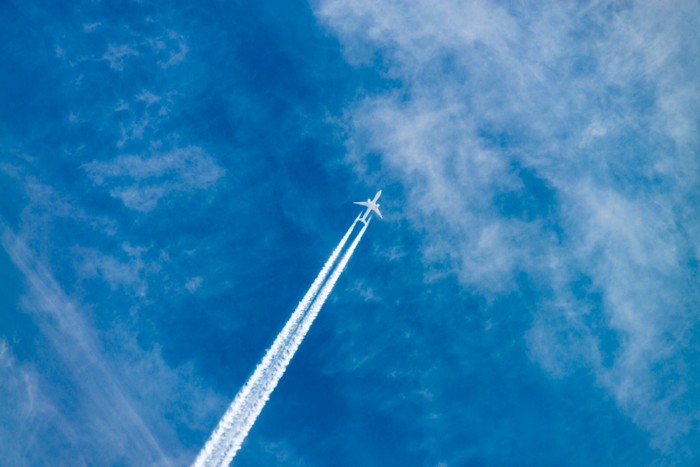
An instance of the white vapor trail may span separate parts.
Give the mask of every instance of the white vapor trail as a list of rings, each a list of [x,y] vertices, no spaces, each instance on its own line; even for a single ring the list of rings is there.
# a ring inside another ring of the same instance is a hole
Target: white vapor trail
[[[345,234],[298,305],[290,318],[248,380],[238,393],[194,462],[192,467],[217,466],[225,466],[229,465],[282,376],[320,309],[330,293],[335,283],[345,267],[368,225],[366,223],[326,282],[328,275],[349,238],[357,221],[355,221]]]

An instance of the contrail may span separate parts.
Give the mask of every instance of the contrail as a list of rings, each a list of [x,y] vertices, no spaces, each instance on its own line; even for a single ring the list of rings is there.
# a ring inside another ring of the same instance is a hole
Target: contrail
[[[358,234],[317,296],[307,313],[305,313],[303,319],[295,333],[290,338],[290,342],[285,350],[294,354],[300,345],[335,285],[350,259],[369,224],[369,219]]]
[[[357,219],[347,231],[300,302],[290,318],[248,380],[238,393],[194,462],[193,467],[229,465],[285,371],[288,365],[347,263],[369,224],[365,224],[327,281],[326,278],[348,240],[356,224]],[[318,292],[318,297],[312,302]]]

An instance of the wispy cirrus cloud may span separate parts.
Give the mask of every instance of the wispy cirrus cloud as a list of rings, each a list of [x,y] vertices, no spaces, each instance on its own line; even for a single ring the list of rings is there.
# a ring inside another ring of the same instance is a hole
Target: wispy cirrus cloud
[[[160,465],[169,465],[168,457],[162,450],[159,443],[121,387],[105,358],[96,337],[79,311],[75,302],[66,295],[47,269],[30,251],[23,240],[5,228],[2,239],[3,246],[16,266],[24,276],[27,286],[27,293],[23,299],[23,308],[34,316],[34,320],[50,344],[52,351],[65,366],[74,389],[84,404],[80,413],[75,414],[83,420],[82,430],[91,430],[102,441],[106,450],[128,445],[139,458]],[[88,457],[96,453],[75,452],[77,463],[92,463],[98,460]],[[104,454],[119,457],[123,453],[106,451]]]
[[[19,361],[11,374],[26,370],[38,378],[32,385],[36,410],[27,414],[30,426],[42,428],[15,437],[2,433],[0,452],[16,443],[31,449],[33,458],[20,451],[9,463],[92,465],[188,464],[226,400],[219,399],[199,376],[209,370],[231,385],[231,374],[217,362],[215,369],[202,366],[198,358],[211,352],[196,341],[201,338],[216,348],[220,343],[200,321],[220,306],[228,322],[220,331],[239,326],[243,319],[220,300],[200,301],[216,283],[217,292],[232,287],[226,270],[213,282],[212,252],[221,246],[227,253],[214,261],[236,267],[240,259],[230,250],[230,235],[202,220],[211,210],[220,215],[222,204],[233,212],[259,193],[252,190],[236,205],[218,200],[216,209],[202,204],[213,199],[207,194],[225,175],[217,158],[234,144],[223,113],[232,110],[241,121],[250,115],[236,100],[248,100],[252,90],[231,84],[229,64],[238,69],[238,34],[227,36],[239,24],[249,28],[250,15],[235,15],[252,8],[232,8],[224,15],[204,9],[194,9],[136,4],[116,10],[95,5],[78,5],[64,9],[31,2],[23,5],[8,5],[6,23],[18,23],[17,30],[6,28],[15,42],[6,52],[19,64],[8,79],[22,89],[23,66],[38,80],[26,83],[39,111],[24,107],[9,143],[28,156],[17,163],[16,217],[9,221],[4,244],[19,277],[21,304],[10,309],[37,329],[28,331],[27,341],[14,344]],[[156,208],[172,202],[195,216],[184,230],[171,224],[186,219]],[[7,385],[8,401],[23,402],[24,386]],[[190,54],[187,34],[176,31],[190,31],[197,36],[197,54]],[[206,117],[193,127],[187,121],[194,115],[213,115],[214,127]],[[235,362],[226,337],[225,367]],[[259,132],[241,135],[258,147]],[[259,173],[267,178],[269,161],[259,165]],[[275,124],[257,119],[255,125],[275,128]],[[263,102],[287,100],[286,92]],[[229,398],[231,387],[220,385],[219,389]],[[46,70],[50,83],[39,76]],[[247,239],[237,243],[248,249]],[[104,202],[109,194],[116,202]]]
[[[11,346],[4,340],[0,340],[0,378],[4,381],[0,390],[3,402],[0,406],[0,415],[5,422],[0,428],[0,439],[13,440],[14,452],[4,452],[5,461],[20,463],[19,460],[26,456],[27,447],[22,447],[20,441],[25,434],[36,430],[36,422],[32,423],[35,418],[42,418],[41,412],[46,409],[42,404],[37,385],[37,373],[28,365],[23,365],[18,362],[12,353]]]
[[[691,2],[673,9],[651,4],[620,5],[602,2],[585,5],[545,4],[528,8],[494,2],[387,3],[328,0],[316,3],[316,15],[341,39],[348,61],[359,66],[378,61],[397,85],[390,91],[366,98],[347,109],[349,162],[370,185],[389,178],[400,181],[406,192],[405,218],[426,235],[421,249],[428,264],[447,264],[463,285],[491,300],[516,290],[525,276],[543,297],[519,311],[531,313],[532,326],[525,338],[533,358],[548,373],[561,379],[581,367],[593,371],[593,382],[613,396],[620,410],[651,435],[653,445],[667,452],[684,441],[700,414],[691,382],[700,379],[685,329],[699,317],[694,308],[700,294],[694,285],[700,213],[693,202],[700,195],[697,158],[700,87],[694,77],[700,69],[698,34],[692,24],[700,12]],[[372,158],[380,154],[379,169]]]
[[[138,51],[134,50],[128,45],[121,44],[123,45],[109,45],[107,51],[102,57],[102,59],[108,62],[112,70],[119,71],[123,70],[125,61],[129,57],[134,57],[139,55]]]
[[[39,349],[37,360],[16,359],[12,354],[14,344],[31,355],[32,344],[0,340],[0,374],[5,373],[4,398],[12,407],[8,413],[3,412],[6,421],[16,422],[13,433],[0,431],[4,449],[18,439],[17,449],[5,450],[5,460],[14,463],[46,463],[59,453],[62,462],[74,465],[104,465],[123,462],[128,464],[185,465],[193,455],[179,444],[173,419],[203,429],[202,421],[224,403],[211,392],[194,383],[198,377],[190,365],[169,366],[157,345],[146,348],[136,338],[134,313],[147,303],[150,282],[161,266],[152,258],[144,259],[148,249],[123,242],[119,251],[108,253],[92,247],[68,244],[78,280],[72,286],[84,290],[79,280],[94,279],[108,285],[118,297],[132,297],[130,310],[118,310],[117,317],[105,325],[98,314],[111,313],[106,308],[94,315],[94,305],[67,293],[52,270],[51,259],[56,257],[58,244],[64,242],[54,228],[57,223],[66,222],[91,229],[98,236],[114,238],[114,224],[93,218],[65,197],[29,178],[25,185],[30,201],[21,214],[21,222],[17,230],[2,225],[2,247],[21,277],[20,311],[28,315],[39,333],[34,338]],[[183,393],[195,405],[178,400]]]
[[[224,170],[201,148],[194,145],[183,148],[177,148],[165,153],[156,153],[144,157],[132,155],[120,156],[108,162],[93,161],[82,166],[89,178],[97,185],[108,187],[111,196],[120,199],[128,208],[144,212],[154,209],[162,198],[174,194],[181,194],[211,188],[224,174]]]
[[[138,57],[142,55],[156,55],[158,64],[164,69],[181,63],[186,57],[189,51],[189,47],[185,38],[173,30],[163,30],[160,34],[144,37],[133,33],[132,42],[125,44],[108,44],[106,52],[101,56],[101,60],[108,62],[111,70],[122,72],[129,59]],[[84,26],[83,31],[88,34],[95,33],[102,25],[98,23],[92,23]]]
[[[144,296],[147,290],[146,283],[143,277],[144,271],[147,267],[141,257],[141,253],[144,248],[133,249],[128,245],[122,245],[124,259],[114,255],[104,253],[92,248],[76,247],[74,250],[78,265],[76,269],[83,278],[100,278],[109,284],[112,289],[119,287],[126,287],[131,290],[137,295]]]

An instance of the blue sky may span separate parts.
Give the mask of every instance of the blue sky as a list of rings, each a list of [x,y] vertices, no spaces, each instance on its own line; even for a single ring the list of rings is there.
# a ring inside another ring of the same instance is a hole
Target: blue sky
[[[0,454],[7,465],[189,465],[357,212],[351,204],[383,189],[384,222],[373,222],[339,283],[236,458],[235,465],[321,466],[326,465],[694,465],[700,462],[700,365],[698,326],[700,234],[700,58],[699,7],[692,2],[570,2],[379,2],[367,0],[316,0],[312,2],[87,2],[11,1],[0,3],[0,149],[0,275]]]

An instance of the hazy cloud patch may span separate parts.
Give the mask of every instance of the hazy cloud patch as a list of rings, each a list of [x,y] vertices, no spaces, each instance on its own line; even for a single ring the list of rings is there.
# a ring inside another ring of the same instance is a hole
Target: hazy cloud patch
[[[191,278],[187,280],[185,284],[185,288],[191,293],[194,293],[199,289],[203,282],[203,278],[199,276],[196,276]]]
[[[133,49],[128,45],[109,45],[108,49],[102,57],[102,59],[108,62],[112,70],[119,71],[123,70],[125,61],[126,58],[138,56],[139,52]]]
[[[224,175],[224,171],[208,153],[196,146],[191,146],[184,148],[178,148],[166,153],[156,153],[148,157],[130,155],[120,156],[109,162],[92,162],[82,166],[88,176],[96,185],[108,187],[111,196],[120,199],[128,208],[143,212],[150,211],[155,208],[161,199],[173,194],[209,189]]]
[[[532,327],[525,337],[531,356],[553,377],[562,378],[583,367],[592,370],[595,384],[606,388],[623,412],[652,435],[656,447],[669,451],[700,415],[691,402],[700,395],[687,386],[681,375],[696,382],[700,371],[680,336],[688,322],[697,320],[696,306],[700,293],[692,285],[698,245],[687,233],[700,233],[700,211],[687,203],[700,195],[697,131],[700,55],[688,52],[698,48],[691,19],[700,14],[691,2],[673,9],[647,4],[623,6],[601,3],[585,7],[552,3],[535,8],[479,2],[468,5],[449,1],[429,5],[328,0],[317,2],[316,15],[341,39],[348,60],[358,65],[380,59],[388,77],[400,83],[396,89],[358,101],[347,110],[349,162],[370,186],[387,179],[401,181],[407,196],[403,214],[424,237],[422,251],[425,262],[451,270],[465,287],[493,300],[518,288],[523,276],[552,297],[520,311],[532,313]],[[369,170],[368,154],[381,154],[381,171]],[[576,284],[588,277],[585,288]]]

